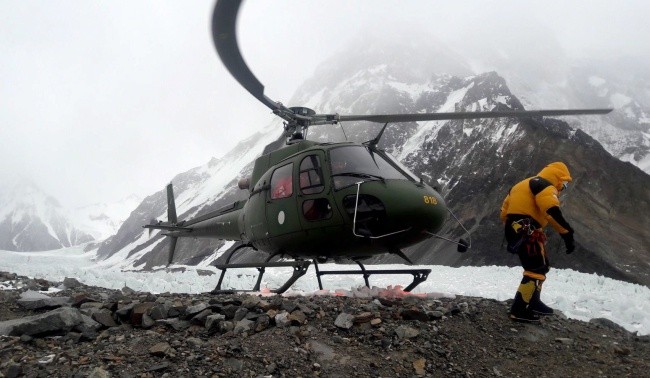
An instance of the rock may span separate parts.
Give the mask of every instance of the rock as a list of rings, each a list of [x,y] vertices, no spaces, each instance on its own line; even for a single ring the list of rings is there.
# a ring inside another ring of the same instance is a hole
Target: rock
[[[23,375],[23,368],[21,364],[15,363],[12,361],[10,361],[7,366],[5,372],[5,376],[8,378],[15,378],[19,377]],[[1,377],[2,373],[0,373]]]
[[[235,312],[233,317],[233,321],[237,322],[245,318],[247,313],[250,311],[248,309],[244,307],[239,307]]]
[[[148,329],[152,327],[156,324],[156,321],[146,314],[145,313],[142,317],[142,322],[141,324],[142,328]]]
[[[132,310],[137,303],[130,303],[128,304],[118,304],[118,308],[115,312],[118,318],[125,322],[131,321],[130,320],[130,315]]]
[[[121,290],[121,292],[125,295],[132,295],[136,293],[135,290],[132,289],[125,285]]]
[[[239,321],[238,321],[235,326],[234,331],[235,334],[239,334],[242,333],[247,332],[253,329],[255,322],[252,321],[247,319],[243,319]]]
[[[149,349],[149,353],[152,355],[162,357],[169,355],[172,351],[172,349],[169,343],[165,342],[161,342],[154,345]]]
[[[43,365],[49,364],[53,362],[56,355],[54,354],[51,354],[44,356],[37,360],[39,364],[45,364]]]
[[[426,373],[425,369],[426,363],[426,359],[422,358],[413,361],[413,366],[415,370],[416,375],[420,376],[424,376]]]
[[[143,303],[139,303],[134,305],[131,312],[130,317],[130,323],[137,326],[142,325],[142,319],[143,315],[147,313],[155,304],[154,302],[145,302]]]
[[[242,370],[244,365],[242,361],[238,359],[230,358],[227,359],[223,361],[223,362],[226,367],[228,367],[234,371],[238,372]]]
[[[185,310],[185,315],[186,319],[190,319],[196,315],[197,314],[207,309],[208,307],[209,306],[205,303],[201,303],[192,306],[188,306]]]
[[[94,320],[100,324],[105,327],[114,327],[118,326],[118,325],[113,318],[113,314],[109,311],[104,309],[94,312],[91,317]]]
[[[370,312],[364,312],[362,313],[354,316],[354,323],[358,323],[357,324],[361,323],[365,323],[370,322],[373,318],[374,317],[372,313]]]
[[[299,310],[295,310],[289,315],[288,320],[294,325],[303,325],[306,321],[306,316],[303,312]]]
[[[219,324],[220,322],[225,321],[226,317],[222,314],[214,314],[206,317],[205,326],[206,330],[210,333],[216,332],[218,330]]]
[[[84,293],[79,293],[72,296],[72,306],[75,307],[80,307],[84,304],[88,302],[96,302],[96,301],[88,296],[88,294]]]
[[[150,314],[149,314],[153,320],[158,320],[167,318],[169,309],[172,308],[170,304],[159,303],[154,306],[150,309]]]
[[[66,289],[74,289],[83,286],[83,284],[77,280],[78,279],[66,277],[63,281],[63,285],[64,285]]]
[[[163,324],[169,326],[175,330],[177,331],[181,331],[186,329],[190,327],[191,325],[190,321],[181,320],[177,318],[172,318],[170,319],[166,319],[154,321],[158,324]]]
[[[239,308],[239,306],[231,304],[224,306],[222,312],[226,317],[228,319],[233,319],[235,316],[235,314]]]
[[[416,337],[421,333],[417,330],[411,327],[402,325],[403,326],[400,326],[395,329],[395,333],[397,334],[400,339],[408,339]]]
[[[631,352],[631,350],[629,348],[615,344],[614,343],[613,348],[614,353],[620,356],[626,356],[630,354]]]
[[[99,324],[88,317],[81,314],[78,309],[69,307],[63,307],[42,314],[0,322],[0,335],[13,335],[17,336],[25,334],[32,336],[47,333],[66,333],[78,326],[84,326],[92,328],[101,326]]]
[[[282,301],[281,308],[289,313],[290,313],[297,309],[297,304],[293,301],[286,299]]]
[[[203,346],[205,344],[204,341],[199,338],[193,337],[189,337],[191,338],[187,338],[186,342],[190,345],[195,348],[199,348]]]
[[[29,290],[21,294],[21,295],[17,302],[20,306],[26,309],[31,310],[51,308],[55,308],[60,307],[71,304],[71,298],[67,297],[50,297],[46,295],[32,290]]]
[[[289,318],[289,313],[285,312],[287,311],[283,311],[277,314],[276,313],[275,319],[276,325],[279,327],[284,327],[288,326],[291,322]]]
[[[244,307],[250,311],[254,310],[255,308],[259,307],[261,300],[259,297],[255,296],[247,295],[245,298],[242,302],[241,306]]]
[[[109,378],[111,377],[110,373],[100,367],[96,367],[89,373],[88,378]]]
[[[405,320],[427,321],[429,321],[429,317],[425,312],[415,308],[409,308],[411,309],[407,309],[400,312],[400,316]]]
[[[608,319],[604,318],[595,318],[590,320],[589,319],[589,323],[597,324],[601,326],[627,334],[628,332],[626,329],[612,321]]]
[[[556,340],[554,341],[567,345],[573,344],[573,339],[569,338],[565,338],[559,337],[554,339]]]
[[[265,330],[269,327],[270,323],[270,319],[269,316],[264,314],[258,317],[255,322],[254,329],[255,332],[261,332]]]
[[[207,317],[212,314],[212,310],[210,309],[205,309],[191,318],[190,322],[193,324],[204,326],[206,321]]]
[[[338,315],[334,322],[335,326],[344,329],[349,329],[353,326],[355,317],[354,315],[343,312]]]

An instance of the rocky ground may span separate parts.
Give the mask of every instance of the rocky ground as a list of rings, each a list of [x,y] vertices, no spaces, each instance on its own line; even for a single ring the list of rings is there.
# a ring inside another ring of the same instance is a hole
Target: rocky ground
[[[0,377],[308,377],[312,376],[333,377],[495,376],[499,377],[550,376],[646,376],[650,370],[650,337],[632,334],[602,318],[589,323],[568,319],[560,314],[546,318],[538,325],[511,322],[507,317],[508,303],[472,297],[439,298],[397,295],[391,291],[377,297],[361,290],[356,297],[332,296],[291,297],[237,294],[199,295],[139,293],[126,288],[120,291],[86,286],[73,279],[57,283],[0,273],[0,310]],[[57,292],[38,293],[52,287],[63,289]]]

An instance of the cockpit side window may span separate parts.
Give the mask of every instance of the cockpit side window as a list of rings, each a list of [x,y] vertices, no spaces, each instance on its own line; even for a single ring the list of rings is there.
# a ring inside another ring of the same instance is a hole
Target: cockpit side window
[[[314,194],[322,192],[324,189],[322,168],[320,160],[317,155],[311,155],[304,158],[301,162],[299,176],[300,180],[300,188],[303,194]]]
[[[273,173],[271,179],[271,199],[278,199],[290,197],[293,193],[293,180],[292,176],[293,168],[293,163],[291,163],[276,169]]]

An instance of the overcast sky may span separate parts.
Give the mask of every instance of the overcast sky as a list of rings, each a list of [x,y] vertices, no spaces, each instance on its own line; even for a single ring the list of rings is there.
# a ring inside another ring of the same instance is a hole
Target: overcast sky
[[[269,111],[245,92],[223,68],[213,48],[209,27],[214,1],[0,1],[0,180],[12,173],[22,173],[67,207],[117,200],[132,193],[144,196],[162,188],[174,175],[207,162],[212,157],[221,157],[241,139],[273,120]],[[469,39],[482,39],[531,32],[539,39],[539,28],[558,40],[569,56],[595,51],[610,54],[641,54],[649,56],[650,1],[531,1],[299,0],[250,0],[244,4],[239,20],[239,40],[246,62],[264,85],[268,96],[289,105],[288,100],[299,85],[308,78],[318,64],[343,48],[351,37],[361,32],[382,35],[407,27],[427,29],[427,33],[458,49]],[[535,48],[534,39],[527,46]]]

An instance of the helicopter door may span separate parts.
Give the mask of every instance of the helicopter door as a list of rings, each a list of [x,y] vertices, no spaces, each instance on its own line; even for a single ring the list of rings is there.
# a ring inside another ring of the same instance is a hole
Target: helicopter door
[[[328,180],[324,179],[324,175],[322,163],[324,160],[322,154],[312,154],[303,158],[300,164],[298,178],[299,185],[297,197],[297,206],[300,213],[300,221],[304,230],[321,229],[327,226],[332,226],[341,224],[342,220],[333,203],[331,203],[332,197],[327,195],[329,193]]]
[[[301,227],[295,203],[294,168],[294,164],[290,163],[276,169],[271,176],[271,186],[269,194],[270,197],[266,211],[267,222],[268,226],[268,236],[273,237],[301,231]]]

